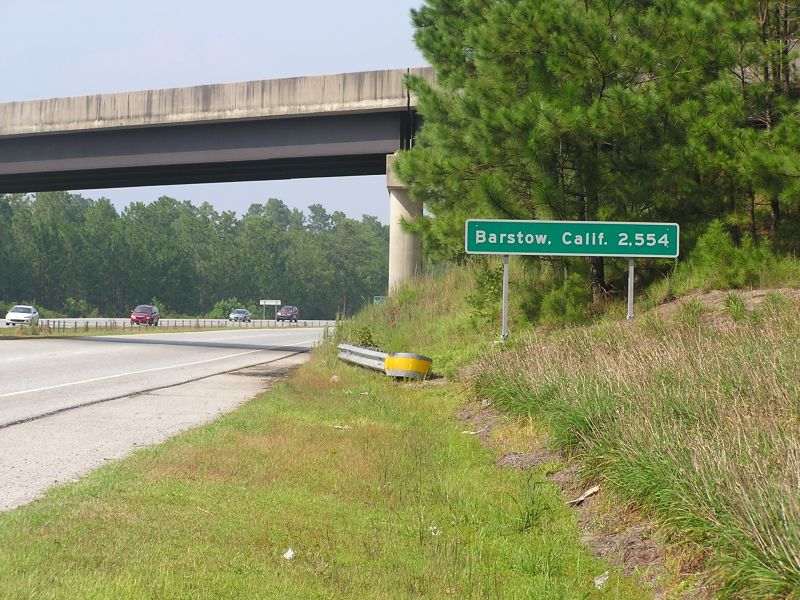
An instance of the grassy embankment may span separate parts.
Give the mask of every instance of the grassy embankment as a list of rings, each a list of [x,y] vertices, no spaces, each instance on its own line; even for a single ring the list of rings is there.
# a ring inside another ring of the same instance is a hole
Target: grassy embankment
[[[532,418],[551,446],[578,462],[583,479],[611,491],[618,502],[656,520],[668,538],[678,542],[690,561],[714,586],[716,596],[740,598],[800,598],[800,375],[800,295],[795,288],[755,294],[745,291],[703,293],[718,285],[750,285],[767,288],[800,285],[800,261],[777,258],[762,250],[736,249],[722,239],[713,239],[670,277],[652,286],[642,304],[651,308],[631,323],[620,320],[621,305],[606,311],[616,318],[585,327],[524,333],[514,336],[508,346],[490,349],[467,380],[473,398],[485,398],[512,416]],[[393,331],[378,313],[365,313],[359,321],[378,331]],[[681,578],[682,564],[672,564],[673,577]],[[437,357],[437,342],[426,343]],[[429,310],[427,301],[418,306],[423,314]],[[682,584],[665,582],[677,592]],[[682,298],[664,307],[664,300]]]
[[[588,327],[522,335],[511,349],[491,355],[470,382],[477,396],[488,397],[511,414],[529,415],[547,428],[550,444],[580,461],[584,478],[600,483],[622,501],[657,519],[666,532],[694,549],[722,597],[749,598],[800,598],[800,344],[800,295],[795,288],[757,294],[733,291],[704,294],[702,289],[732,283],[776,288],[800,283],[800,261],[775,258],[762,251],[740,251],[717,241],[678,269],[674,276],[653,286],[645,303],[654,308],[633,322],[607,322]],[[659,307],[661,301],[678,297],[682,300]]]
[[[216,422],[96,471],[77,483],[55,489],[31,505],[0,515],[0,597],[7,598],[532,598],[644,598],[646,594],[579,545],[575,517],[542,475],[496,468],[495,458],[454,415],[465,399],[447,384],[397,384],[382,376],[341,363],[330,344],[316,352],[311,362],[266,394]],[[402,338],[400,349],[428,352],[450,370],[471,359],[476,349],[464,346],[453,330],[463,327],[463,277],[453,276],[421,291],[408,290],[382,308],[368,311],[359,327],[372,327],[382,320],[385,334]],[[610,569],[610,579],[597,591],[593,579]],[[425,319],[407,326],[407,317],[422,307]],[[508,437],[525,434],[508,429]],[[295,557],[283,558],[290,548]]]
[[[710,317],[698,302],[687,302],[672,318],[653,313],[633,324],[607,324],[588,329],[530,336],[475,378],[476,389],[512,413],[530,414],[547,424],[553,446],[581,459],[585,476],[600,481],[621,498],[657,517],[667,530],[708,553],[708,567],[714,569],[723,594],[749,598],[784,597],[800,594],[800,390],[797,383],[800,370],[800,304],[779,294],[769,295],[757,311],[748,311],[739,295],[727,295],[724,308],[729,318]]]

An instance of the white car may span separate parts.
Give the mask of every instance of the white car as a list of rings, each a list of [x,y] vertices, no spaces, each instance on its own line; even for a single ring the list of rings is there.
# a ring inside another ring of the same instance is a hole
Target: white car
[[[6,325],[36,325],[39,320],[39,313],[33,306],[25,305],[16,305],[5,315],[5,321]]]
[[[252,316],[249,310],[239,308],[241,309],[234,309],[229,315],[229,321],[235,321],[250,322]]]

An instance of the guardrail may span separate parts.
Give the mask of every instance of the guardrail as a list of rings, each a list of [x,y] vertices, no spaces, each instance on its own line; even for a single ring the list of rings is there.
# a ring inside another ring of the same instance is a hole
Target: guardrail
[[[368,348],[344,343],[337,346],[339,351],[338,358],[346,362],[375,370],[381,371],[392,377],[417,380],[424,379],[430,375],[432,359],[424,356],[410,353],[391,352],[387,353],[373,348]]]
[[[320,327],[331,326],[336,322],[329,320],[301,320],[296,323],[284,321],[266,320],[255,320],[248,322],[237,321],[233,322],[222,319],[161,319],[158,326],[142,325],[131,325],[129,319],[122,318],[99,319],[76,318],[78,319],[40,319],[38,326],[43,329],[55,332],[76,331],[102,331],[137,332],[158,331],[162,329],[206,329],[229,328],[276,328]]]

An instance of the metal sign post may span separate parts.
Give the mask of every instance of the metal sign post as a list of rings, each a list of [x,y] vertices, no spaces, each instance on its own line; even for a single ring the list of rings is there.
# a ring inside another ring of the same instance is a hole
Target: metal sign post
[[[503,255],[503,269],[502,298],[502,324],[501,337],[504,342],[508,337],[508,315],[509,293],[509,255]]]
[[[281,302],[280,300],[262,299],[260,301],[260,305],[264,307],[263,310],[264,320],[266,320],[266,306],[270,306],[270,305],[275,307],[275,319],[277,322],[277,314],[278,306],[280,306]]]
[[[634,259],[629,259],[628,264],[628,298],[627,319],[629,320],[633,319],[634,315],[633,311],[634,299]]]

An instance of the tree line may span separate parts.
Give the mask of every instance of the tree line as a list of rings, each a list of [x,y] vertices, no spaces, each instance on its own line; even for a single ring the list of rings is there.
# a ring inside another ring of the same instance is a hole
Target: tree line
[[[137,303],[158,303],[163,314],[206,315],[221,301],[233,301],[257,311],[258,299],[277,299],[299,307],[304,318],[333,318],[338,314],[355,312],[367,300],[386,293],[388,274],[388,227],[366,214],[359,222],[337,211],[330,215],[320,204],[309,206],[308,215],[272,197],[262,204],[254,204],[239,219],[233,211],[217,212],[208,202],[199,206],[165,196],[152,203],[133,202],[119,212],[108,199],[95,200],[62,191],[30,195],[0,195],[0,298],[8,302],[28,301],[59,313],[87,313],[108,316],[122,315]]]
[[[737,244],[767,245],[778,252],[795,252],[800,240],[800,94],[796,45],[800,35],[800,2],[779,0],[428,0],[412,13],[416,43],[438,74],[434,85],[413,77],[409,81],[425,123],[414,147],[396,162],[398,173],[429,213],[414,225],[424,236],[426,251],[434,260],[464,260],[463,229],[466,218],[487,218],[679,222],[682,250],[689,250],[711,221],[719,219]],[[599,258],[568,261],[570,270],[584,275],[596,298],[608,291],[608,261]]]

